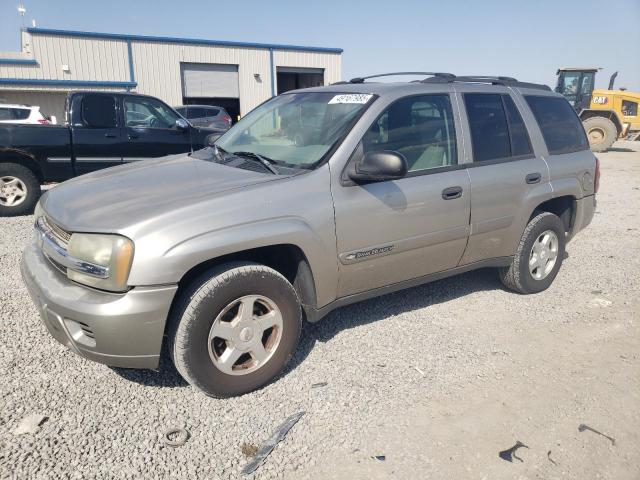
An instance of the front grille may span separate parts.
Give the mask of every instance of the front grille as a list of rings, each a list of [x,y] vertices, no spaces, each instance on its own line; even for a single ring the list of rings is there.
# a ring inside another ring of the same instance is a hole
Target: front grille
[[[44,222],[46,226],[56,238],[66,245],[69,241],[72,234],[68,232],[60,227],[56,224],[48,217],[44,215]]]
[[[67,274],[67,268],[58,262],[46,255],[45,255],[52,265],[62,273],[65,275]]]

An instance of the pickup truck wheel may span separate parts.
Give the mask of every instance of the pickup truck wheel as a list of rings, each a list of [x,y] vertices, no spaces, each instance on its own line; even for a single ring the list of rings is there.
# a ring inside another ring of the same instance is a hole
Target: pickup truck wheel
[[[523,294],[531,294],[540,292],[547,289],[555,278],[561,266],[565,251],[565,234],[563,222],[554,214],[547,212],[542,212],[534,217],[526,227],[510,266],[499,270],[501,280],[507,288]]]
[[[186,381],[210,396],[221,398],[245,394],[265,385],[281,372],[296,350],[300,336],[302,317],[299,299],[292,285],[277,271],[260,264],[242,262],[223,265],[210,270],[193,281],[180,297],[172,312],[169,336],[171,355],[176,368]]]
[[[40,184],[33,172],[25,167],[17,164],[9,163],[0,163],[0,217],[24,215],[32,212],[41,194]]]

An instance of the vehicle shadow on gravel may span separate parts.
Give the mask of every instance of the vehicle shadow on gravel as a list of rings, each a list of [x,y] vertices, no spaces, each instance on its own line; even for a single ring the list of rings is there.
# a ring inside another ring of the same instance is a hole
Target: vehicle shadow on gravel
[[[184,379],[183,379],[175,368],[169,357],[169,353],[166,348],[166,345],[163,344],[163,350],[161,356],[159,367],[157,371],[136,369],[127,369],[123,368],[109,367],[116,374],[126,380],[146,386],[151,386],[169,388],[177,388],[190,386]]]
[[[300,365],[310,353],[317,342],[323,343],[329,341],[338,333],[345,330],[383,320],[388,317],[446,302],[475,292],[492,290],[503,289],[495,269],[487,268],[473,271],[361,302],[337,309],[315,324],[305,324],[298,349],[282,376],[286,375]]]
[[[494,290],[502,288],[494,269],[481,269],[372,299],[337,309],[315,324],[305,324],[299,346],[294,356],[283,373],[277,377],[274,381],[287,375],[305,361],[317,342],[325,343],[341,331],[379,321],[392,316],[442,303],[479,291]],[[116,368],[109,368],[123,379],[146,386],[173,388],[187,387],[188,383],[180,376],[170,359],[164,344],[158,371]]]

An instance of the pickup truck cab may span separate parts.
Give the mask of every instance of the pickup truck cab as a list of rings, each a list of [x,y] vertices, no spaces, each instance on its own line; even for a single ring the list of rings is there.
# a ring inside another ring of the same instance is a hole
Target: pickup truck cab
[[[172,154],[189,152],[203,148],[211,137],[216,138],[222,131],[194,127],[174,110],[159,99],[150,96],[127,93],[85,92],[80,91],[70,93],[67,100],[65,125],[30,125],[0,124],[0,216],[20,215],[31,212],[40,197],[40,183],[63,181],[79,175],[122,164]]]
[[[562,267],[566,243],[589,224],[594,214],[599,168],[578,117],[565,98],[545,87],[501,77],[459,77],[449,74],[432,74],[419,83],[376,83],[358,79],[328,86],[288,92],[263,103],[205,150],[92,173],[66,182],[45,193],[36,209],[36,237],[23,254],[21,273],[51,335],[81,356],[116,367],[157,368],[164,338],[177,369],[185,379],[211,396],[236,396],[263,386],[279,374],[296,350],[303,321],[316,322],[336,307],[478,268],[493,267],[508,290],[531,295],[547,290]]]

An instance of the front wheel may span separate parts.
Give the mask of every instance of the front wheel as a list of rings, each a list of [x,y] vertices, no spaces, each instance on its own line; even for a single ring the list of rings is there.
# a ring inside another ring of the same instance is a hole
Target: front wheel
[[[21,165],[13,163],[0,163],[0,217],[24,215],[28,214],[32,212],[41,194],[40,184],[32,171]]]
[[[226,264],[213,269],[196,279],[183,293],[173,311],[169,336],[171,354],[176,368],[184,379],[210,396],[222,398],[245,394],[266,384],[281,372],[296,350],[300,335],[302,316],[298,297],[292,285],[278,272],[263,265],[243,262]]]
[[[526,227],[510,266],[499,270],[501,280],[506,287],[514,291],[524,294],[531,294],[541,292],[549,287],[557,275],[562,263],[565,252],[565,236],[564,225],[558,216],[548,212],[542,212],[532,218]]]
[[[608,118],[597,116],[587,118],[583,122],[583,126],[587,135],[591,150],[594,152],[604,152],[610,148],[616,140],[618,136],[618,132],[614,123]]]

